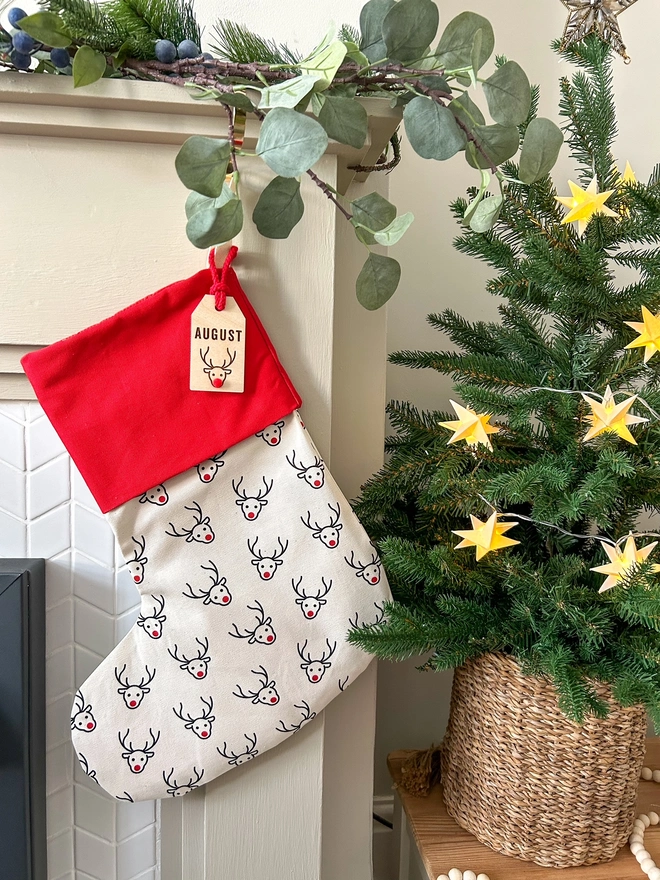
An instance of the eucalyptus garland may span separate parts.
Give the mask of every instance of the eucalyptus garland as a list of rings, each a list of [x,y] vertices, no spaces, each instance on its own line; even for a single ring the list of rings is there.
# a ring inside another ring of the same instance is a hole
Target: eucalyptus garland
[[[396,260],[377,251],[399,241],[413,221],[412,213],[398,214],[396,207],[376,192],[350,201],[312,170],[326,150],[330,139],[361,149],[368,135],[368,116],[361,98],[377,97],[400,109],[411,149],[424,158],[445,161],[461,153],[476,172],[478,184],[464,214],[464,223],[476,232],[490,232],[499,217],[510,184],[529,186],[547,175],[556,161],[564,137],[553,121],[536,117],[537,92],[517,62],[498,56],[487,76],[484,71],[494,53],[495,39],[491,23],[479,14],[465,11],[450,21],[437,39],[440,13],[434,0],[369,0],[361,10],[359,30],[344,25],[337,34],[333,28],[306,57],[224,19],[214,24],[209,53],[201,53],[201,32],[189,0],[42,0],[42,10],[28,17],[17,6],[9,11],[10,30],[0,29],[0,65],[33,73],[72,76],[74,88],[88,85],[105,76],[164,82],[189,89],[192,99],[217,101],[225,106],[229,120],[227,138],[190,137],[176,157],[176,172],[190,192],[186,204],[186,235],[196,247],[205,248],[231,240],[240,232],[244,221],[239,168],[241,156],[256,155],[244,149],[234,134],[235,114],[252,114],[262,121],[256,153],[276,175],[260,194],[252,219],[262,236],[286,239],[304,215],[300,181],[306,173],[351,224],[368,254],[356,282],[357,298],[367,309],[379,309],[395,292],[402,272]],[[395,134],[389,150],[371,170],[391,170],[400,160],[399,138]]]

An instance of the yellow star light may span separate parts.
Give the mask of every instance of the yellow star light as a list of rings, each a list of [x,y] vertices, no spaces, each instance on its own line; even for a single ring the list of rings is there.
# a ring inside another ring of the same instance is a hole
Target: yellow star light
[[[637,179],[634,171],[629,161],[627,161],[625,169],[623,175],[620,175],[619,180],[619,184],[633,184],[637,182]]]
[[[657,541],[651,543],[642,548],[637,549],[634,538],[631,534],[627,539],[624,548],[616,547],[601,541],[602,546],[610,560],[608,564],[592,568],[592,571],[608,575],[599,590],[600,593],[607,591],[615,586],[630,573],[635,566],[645,561],[657,545]],[[654,565],[652,570],[656,572],[660,571],[660,565]]]
[[[447,445],[463,440],[470,446],[474,447],[481,443],[492,451],[493,447],[488,435],[498,433],[500,429],[489,424],[491,414],[478,414],[473,410],[462,406],[450,399],[450,402],[458,417],[456,421],[441,422],[440,425],[454,432]]]
[[[519,523],[515,522],[498,523],[498,513],[494,512],[485,523],[471,514],[471,518],[472,530],[459,530],[451,532],[463,539],[454,549],[460,549],[475,546],[476,550],[476,558],[479,562],[487,553],[520,543],[519,541],[505,537],[504,533]]]
[[[651,359],[656,352],[660,351],[660,315],[654,315],[644,306],[642,306],[642,322],[623,322],[640,334],[635,340],[626,346],[626,349],[632,349],[641,347],[645,347],[644,360],[645,364]]]
[[[572,197],[555,197],[558,202],[570,209],[568,214],[562,219],[562,224],[577,222],[579,235],[582,236],[593,217],[598,214],[615,218],[619,216],[605,204],[615,190],[599,193],[597,180],[595,176],[586,190],[569,180],[568,184],[572,192]]]
[[[604,433],[615,433],[632,444],[637,445],[627,426],[647,422],[648,419],[632,415],[628,411],[637,398],[636,394],[616,405],[610,386],[608,385],[602,403],[584,394],[582,395],[585,401],[590,405],[592,412],[587,416],[592,426],[583,438],[584,443]]]

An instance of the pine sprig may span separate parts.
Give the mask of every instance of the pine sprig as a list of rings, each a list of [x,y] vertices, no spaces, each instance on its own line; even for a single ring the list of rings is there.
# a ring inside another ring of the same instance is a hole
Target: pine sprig
[[[214,38],[210,45],[212,50],[218,57],[237,63],[257,63],[295,68],[301,58],[300,54],[285,44],[278,43],[274,40],[264,38],[243,25],[227,19],[219,19],[212,27]]]

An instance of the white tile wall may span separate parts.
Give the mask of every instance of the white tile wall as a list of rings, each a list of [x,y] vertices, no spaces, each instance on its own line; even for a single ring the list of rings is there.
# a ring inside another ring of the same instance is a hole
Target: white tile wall
[[[71,748],[69,718],[73,693],[136,620],[138,595],[132,582],[120,568],[121,561],[111,530],[38,404],[5,402],[0,407],[0,557],[46,557],[47,632],[46,636],[48,880],[158,880],[157,851],[157,811],[154,802],[133,804],[113,801],[81,771]]]

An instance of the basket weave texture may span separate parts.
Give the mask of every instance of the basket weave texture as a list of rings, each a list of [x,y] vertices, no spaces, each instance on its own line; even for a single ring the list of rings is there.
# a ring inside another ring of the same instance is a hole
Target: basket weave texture
[[[560,710],[554,685],[545,679],[523,675],[516,659],[500,654],[488,654],[455,669],[450,718],[442,750],[442,779],[444,799],[449,815],[484,844],[501,853],[550,867],[566,867],[610,861],[632,832],[639,778],[645,754],[646,714],[643,706],[624,708],[614,701],[606,684],[595,683],[596,692],[611,706],[606,720],[589,715],[582,727],[566,718]]]

